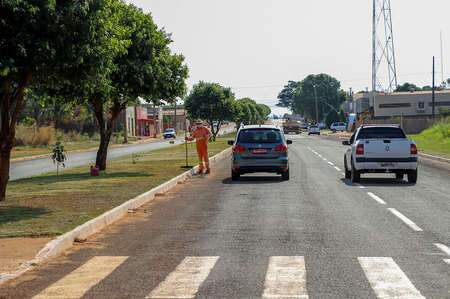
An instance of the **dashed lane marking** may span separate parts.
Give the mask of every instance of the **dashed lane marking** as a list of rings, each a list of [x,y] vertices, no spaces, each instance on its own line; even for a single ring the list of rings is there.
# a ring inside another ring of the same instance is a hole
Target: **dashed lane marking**
[[[304,257],[300,256],[272,256],[269,261],[268,269],[266,273],[263,296],[263,298],[298,298],[307,299],[308,297],[306,286],[306,273]]]
[[[339,167],[335,166],[334,169],[335,169],[339,172],[341,172],[341,169]]]
[[[395,209],[393,208],[388,208],[389,211],[396,216],[401,220],[413,230],[418,232],[423,230],[412,221],[409,219],[404,215]]]
[[[386,205],[386,202],[382,199],[373,193],[371,192],[367,192],[368,195],[373,199],[379,203],[383,205]]]
[[[334,166],[334,163],[333,163],[329,161],[327,163],[332,166]]]
[[[449,256],[450,256],[450,248],[447,246],[443,244],[437,243],[435,243],[433,244],[443,252]]]
[[[450,265],[450,259],[444,259],[444,262]]]
[[[418,299],[425,298],[415,287],[405,274],[392,258],[382,257],[359,257],[358,260],[373,290],[378,298],[389,299],[399,298]]]
[[[129,257],[121,256],[96,256],[75,270],[47,288],[33,298],[43,299],[52,298],[81,298],[90,289],[97,284],[112,272],[125,261]]]
[[[196,295],[201,285],[215,265],[219,258],[218,256],[209,256],[205,257],[187,257],[177,266],[175,270],[168,275],[165,280],[160,283],[146,298],[194,298]]]

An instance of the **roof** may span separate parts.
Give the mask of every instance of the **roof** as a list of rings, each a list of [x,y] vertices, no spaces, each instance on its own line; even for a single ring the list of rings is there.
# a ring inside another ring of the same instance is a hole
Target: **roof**
[[[280,128],[274,125],[247,125],[240,129],[278,129]]]
[[[401,126],[398,124],[368,124],[364,125],[364,124],[359,127],[362,127],[367,128],[380,127],[387,128],[385,127],[390,128],[398,128]]]
[[[376,96],[392,96],[411,95],[417,95],[432,94],[432,93],[431,89],[430,91],[422,91],[406,92],[402,92],[384,93],[377,93]],[[435,93],[438,94],[450,94],[450,89],[446,89],[442,90],[435,90]]]

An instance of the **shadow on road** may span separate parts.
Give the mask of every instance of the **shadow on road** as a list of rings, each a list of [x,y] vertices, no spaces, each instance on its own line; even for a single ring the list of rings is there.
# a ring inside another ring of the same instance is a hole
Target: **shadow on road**
[[[357,184],[352,183],[350,179],[341,178],[341,181],[348,186],[350,186],[355,187],[359,185],[363,185],[367,187],[372,186],[377,187],[375,186],[390,187],[396,187],[400,186],[409,187],[415,186],[415,184],[408,183],[406,180],[398,180],[394,178],[361,178],[360,182],[361,183]]]
[[[241,176],[238,181],[234,181],[230,178],[227,178],[223,180],[223,184],[230,184],[234,185],[245,184],[265,184],[280,183],[284,181],[278,176]]]

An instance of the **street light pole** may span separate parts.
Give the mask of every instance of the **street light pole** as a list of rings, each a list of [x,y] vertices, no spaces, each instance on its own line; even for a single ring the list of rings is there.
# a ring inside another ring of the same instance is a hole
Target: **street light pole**
[[[432,86],[432,116],[434,120],[435,118],[435,56],[433,56],[433,63]]]
[[[315,103],[316,120],[316,124],[320,123],[319,122],[319,118],[318,114],[319,116],[318,109],[318,102],[317,95],[316,86],[317,85],[313,84],[314,89]]]

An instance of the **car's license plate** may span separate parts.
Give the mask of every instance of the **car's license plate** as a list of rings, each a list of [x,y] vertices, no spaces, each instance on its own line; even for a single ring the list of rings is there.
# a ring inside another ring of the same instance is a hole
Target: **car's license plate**
[[[267,149],[255,149],[251,151],[253,152],[251,153],[256,154],[265,154],[267,153]]]
[[[395,165],[395,163],[380,163],[381,167],[394,167]]]

